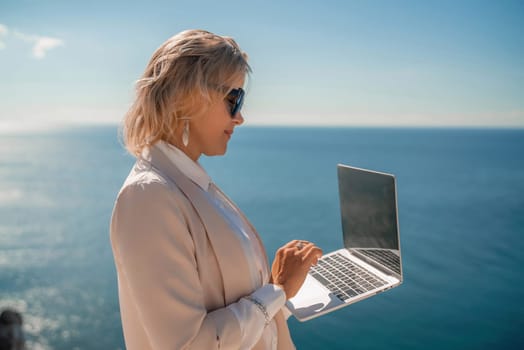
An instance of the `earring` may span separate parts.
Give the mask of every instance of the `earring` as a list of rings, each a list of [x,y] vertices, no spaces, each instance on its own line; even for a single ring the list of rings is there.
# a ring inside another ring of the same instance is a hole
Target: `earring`
[[[185,147],[187,147],[189,142],[189,121],[185,119],[183,132],[182,137],[182,142]]]

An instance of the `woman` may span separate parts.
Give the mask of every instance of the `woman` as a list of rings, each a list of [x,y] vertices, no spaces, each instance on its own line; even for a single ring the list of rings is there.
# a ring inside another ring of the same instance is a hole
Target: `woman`
[[[320,249],[306,241],[292,241],[278,250],[270,272],[264,248],[255,230],[239,209],[215,186],[198,161],[201,154],[210,156],[224,154],[235,127],[244,123],[241,111],[244,95],[244,80],[250,69],[245,56],[233,39],[200,30],[189,30],[175,35],[156,50],[137,86],[137,96],[124,121],[123,136],[126,147],[138,159],[116,200],[111,223],[111,240],[118,276],[120,309],[127,349],[294,349],[282,311],[285,301],[297,293],[309,269],[321,255]]]

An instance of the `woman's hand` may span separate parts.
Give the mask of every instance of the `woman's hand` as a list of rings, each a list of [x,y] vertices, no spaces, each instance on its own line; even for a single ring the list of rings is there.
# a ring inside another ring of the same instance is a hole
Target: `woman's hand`
[[[296,295],[303,283],[311,266],[315,265],[322,254],[322,250],[310,242],[297,240],[293,240],[283,246],[277,250],[272,267],[272,283],[281,286],[286,294],[286,299],[289,299]]]

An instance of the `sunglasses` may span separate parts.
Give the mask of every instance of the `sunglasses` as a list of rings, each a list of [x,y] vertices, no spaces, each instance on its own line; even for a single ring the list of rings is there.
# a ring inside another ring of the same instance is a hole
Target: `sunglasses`
[[[241,110],[244,100],[245,92],[242,88],[238,88],[230,91],[225,98],[227,101],[231,106],[230,114],[233,119],[237,113]]]

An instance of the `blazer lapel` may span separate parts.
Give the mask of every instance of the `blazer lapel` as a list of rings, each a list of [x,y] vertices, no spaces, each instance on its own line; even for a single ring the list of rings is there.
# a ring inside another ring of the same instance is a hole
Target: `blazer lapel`
[[[250,272],[248,268],[248,261],[243,253],[244,249],[232,230],[227,223],[205,196],[201,188],[190,180],[165,156],[161,150],[154,146],[150,148],[151,162],[152,166],[158,169],[162,174],[167,175],[170,180],[183,192],[194,207],[200,218],[205,228],[207,236],[215,253],[223,279],[225,300],[227,304],[235,302],[241,297],[252,292]]]
[[[269,277],[269,269],[268,271],[269,263],[268,256],[262,241],[258,233],[255,228],[240,209],[238,209],[239,216],[240,214],[242,218],[247,224],[248,224],[250,229],[253,233],[256,238],[256,239],[261,251],[262,251],[265,259],[266,265],[265,263],[267,277]],[[224,198],[231,203],[234,207],[238,208],[238,206],[223,192],[217,187],[216,186],[216,190],[220,192]],[[264,281],[265,284],[269,281]]]

